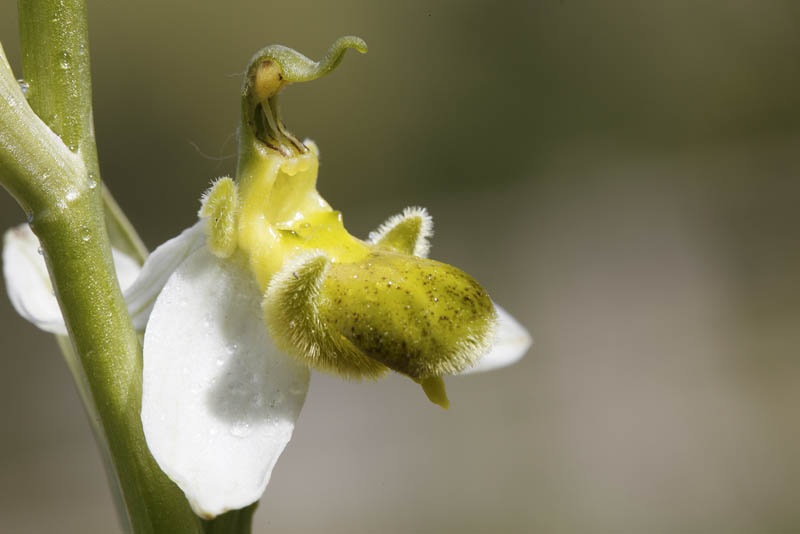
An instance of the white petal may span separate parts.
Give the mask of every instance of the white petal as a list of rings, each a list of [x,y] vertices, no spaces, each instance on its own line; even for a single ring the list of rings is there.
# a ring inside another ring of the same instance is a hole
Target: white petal
[[[459,374],[466,374],[487,371],[510,365],[521,359],[530,347],[533,341],[526,329],[501,307],[495,304],[498,315],[498,321],[494,343],[490,352],[481,358],[477,365],[464,371]]]
[[[112,256],[119,285],[123,293],[133,284],[138,277],[142,268],[136,260],[120,251],[112,248]]]
[[[156,299],[170,276],[185,259],[193,252],[205,244],[204,221],[200,221],[186,229],[179,235],[163,243],[150,254],[144,264],[138,277],[124,294],[130,315],[136,330],[144,330]]]
[[[309,370],[277,350],[268,335],[262,319],[260,291],[247,268],[230,259],[219,259],[203,246],[183,262],[169,279],[155,303],[145,335],[144,354],[142,420],[148,446],[163,471],[183,490],[196,513],[206,518],[246,506],[259,499],[269,480],[274,465],[289,440],[305,398],[309,379]]]
[[[66,335],[67,331],[48,275],[45,262],[40,250],[39,241],[26,223],[7,230],[4,236],[3,257],[3,270],[8,295],[15,310],[23,317],[41,329],[51,333]]]
[[[19,314],[41,329],[54,334],[66,335],[67,331],[49,278],[45,261],[40,249],[40,243],[27,224],[22,224],[7,231],[4,236],[3,257],[3,270],[8,294],[13,306]],[[116,250],[111,250],[120,285],[123,290],[132,284],[141,270],[135,260]]]

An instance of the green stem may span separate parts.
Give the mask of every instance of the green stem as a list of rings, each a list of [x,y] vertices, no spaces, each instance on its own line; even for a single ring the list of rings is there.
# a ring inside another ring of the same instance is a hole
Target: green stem
[[[91,80],[85,3],[81,0],[19,0],[20,33],[22,44],[23,73],[28,84],[27,98],[31,106],[47,125],[58,135],[71,151],[80,154],[89,173],[90,180],[100,181],[99,165],[96,147],[91,102]],[[106,221],[114,246],[143,263],[147,255],[147,249],[109,192],[102,196],[107,214]]]
[[[0,46],[0,123],[3,127],[0,131],[0,182],[20,204],[30,218],[35,213],[45,212],[60,201],[73,197],[85,174],[85,167],[80,158],[66,149],[61,141],[35,114],[28,105]]]
[[[83,405],[102,459],[114,503],[123,532],[127,534],[132,532],[119,481],[117,478],[107,441],[103,433],[99,415],[92,399],[88,384],[78,357],[74,350],[69,337],[58,335],[55,337]]]
[[[28,84],[27,98],[31,106],[42,119],[63,141],[74,152],[81,152],[90,172],[96,170],[96,155],[92,117],[88,41],[85,5],[81,0],[19,0],[20,33],[22,44],[23,73]]]
[[[103,197],[106,227],[112,244],[119,250],[127,254],[137,260],[142,265],[148,256],[148,250],[125,214],[112,195],[111,191],[103,185]]]
[[[205,534],[250,534],[252,526],[252,519],[258,503],[253,504],[240,510],[235,510],[221,515],[212,520],[204,521],[204,530]]]
[[[22,93],[0,48],[0,182],[23,207],[42,246],[50,275],[70,336],[71,348],[61,345],[103,451],[108,451],[134,533],[248,533],[255,505],[210,521],[201,521],[191,510],[181,491],[161,472],[147,449],[139,416],[142,390],[140,342],[132,327],[114,271],[107,228],[118,237],[123,249],[142,260],[147,252],[117,205],[100,184],[92,121],[86,14],[84,0],[19,0],[24,72],[29,85],[28,102]]]
[[[29,214],[32,228],[39,237],[53,284],[75,351],[78,355],[117,474],[133,530],[137,533],[202,533],[204,524],[194,515],[180,490],[161,472],[147,449],[139,416],[141,401],[141,347],[129,318],[114,271],[108,234],[105,226],[102,190],[99,183],[92,119],[86,12],[83,0],[19,0],[24,73],[29,86],[28,100],[39,117],[26,104],[3,57],[0,103],[1,140],[0,145],[0,180]]]
[[[134,532],[200,532],[200,525],[179,489],[161,473],[147,449],[139,416],[141,400],[141,362],[139,342],[131,324],[113,269],[108,238],[105,231],[99,191],[86,188],[80,192],[66,210],[53,210],[48,213],[34,215],[32,226],[40,240],[51,277],[73,345],[79,357],[113,461]]]

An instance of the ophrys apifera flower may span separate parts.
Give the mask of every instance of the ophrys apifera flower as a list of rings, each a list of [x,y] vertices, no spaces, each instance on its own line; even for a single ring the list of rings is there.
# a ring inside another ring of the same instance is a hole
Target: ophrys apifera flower
[[[273,466],[287,444],[304,401],[312,369],[352,379],[378,378],[393,370],[418,383],[432,403],[448,407],[443,377],[510,364],[522,356],[531,342],[526,330],[492,301],[484,288],[462,270],[428,258],[433,221],[423,208],[409,208],[385,222],[364,241],[353,236],[344,227],[342,214],[331,207],[316,190],[320,152],[312,141],[301,141],[284,127],[278,108],[278,92],[290,83],[315,79],[336,67],[348,47],[366,52],[365,42],[349,36],[335,41],[324,60],[318,63],[282,46],[266,47],[252,58],[243,83],[237,179],[221,178],[203,195],[199,222],[153,252],[125,298],[134,317],[149,316],[144,337],[142,421],[148,445],[159,466],[184,492],[196,513],[206,518],[246,506],[259,499],[268,482]]]

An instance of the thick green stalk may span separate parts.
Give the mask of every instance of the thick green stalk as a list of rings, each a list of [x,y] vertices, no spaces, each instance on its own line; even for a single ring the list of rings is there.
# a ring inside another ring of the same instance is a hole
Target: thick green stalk
[[[18,87],[0,47],[0,183],[10,191],[27,213],[44,251],[53,285],[70,334],[74,354],[64,346],[64,353],[100,441],[101,452],[109,451],[134,533],[249,533],[255,506],[227,513],[212,521],[202,521],[191,511],[183,494],[160,470],[147,449],[139,416],[141,401],[141,346],[130,322],[113,268],[110,251],[109,232],[117,247],[143,261],[147,252],[127,218],[100,181],[92,120],[91,91],[85,5],[83,0],[19,0],[24,73],[28,87],[27,101]],[[74,352],[78,354],[81,369],[75,366]]]
[[[204,530],[205,534],[251,534],[253,516],[259,503],[255,503],[242,509],[228,512],[219,516],[212,520],[204,521]]]
[[[139,342],[131,324],[113,269],[109,244],[102,216],[102,204],[99,191],[86,188],[66,209],[34,216],[32,225],[40,240],[66,324],[83,369],[111,454],[134,532],[201,532],[201,526],[179,489],[162,473],[152,458],[146,445],[139,416],[141,400],[141,363]]]
[[[115,507],[117,509],[123,532],[127,534],[132,532],[131,526],[120,485],[103,431],[99,415],[92,399],[90,390],[79,359],[68,336],[56,335],[56,339],[73,380],[85,410],[102,459]]]
[[[141,400],[141,349],[126,310],[114,271],[104,217],[102,187],[98,187],[97,160],[92,123],[89,63],[84,0],[23,0],[19,1],[24,71],[29,88],[28,98],[39,118],[24,101],[5,61],[0,91],[0,126],[3,132],[0,147],[0,179],[28,213],[31,224],[41,243],[53,285],[85,377],[116,470],[133,529],[136,533],[203,532],[203,523],[194,515],[180,490],[159,470],[146,446],[139,415]]]
[[[105,222],[107,230],[113,246],[137,260],[141,264],[143,264],[148,255],[148,250],[123,211],[120,207],[109,189],[103,185],[103,199],[105,214]]]
[[[109,242],[104,223],[101,193],[78,155],[74,154],[52,133],[27,104],[4,57],[0,54],[0,181],[26,210],[35,233],[39,237],[55,292],[93,400],[95,412],[105,435],[134,531],[138,533],[177,532],[202,532],[202,523],[192,512],[179,489],[158,469],[146,446],[139,416],[141,397],[141,356],[139,343],[130,321],[113,268]]]
[[[70,150],[81,155],[91,178],[99,182],[100,176],[91,104],[91,85],[86,8],[83,0],[19,0],[20,33],[22,44],[23,74],[28,85],[27,98],[31,106],[47,125],[60,137]],[[114,245],[119,249],[142,262],[147,257],[147,249],[109,192],[105,191],[103,199],[106,210],[106,223]]]
[[[80,157],[66,150],[62,142],[35,114],[28,105],[0,46],[0,133],[0,182],[18,202],[30,218],[33,214],[46,212],[58,203],[76,195],[76,190],[85,180],[85,166]]]

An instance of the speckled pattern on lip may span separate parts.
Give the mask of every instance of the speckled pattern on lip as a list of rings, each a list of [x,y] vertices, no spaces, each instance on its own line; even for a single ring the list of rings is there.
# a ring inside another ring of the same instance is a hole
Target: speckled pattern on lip
[[[474,279],[459,269],[437,261],[391,252],[375,251],[360,262],[331,264],[321,290],[322,297],[318,305],[320,317],[367,355],[396,371],[417,379],[456,373],[475,363],[491,343],[495,317],[493,304],[484,290]]]

